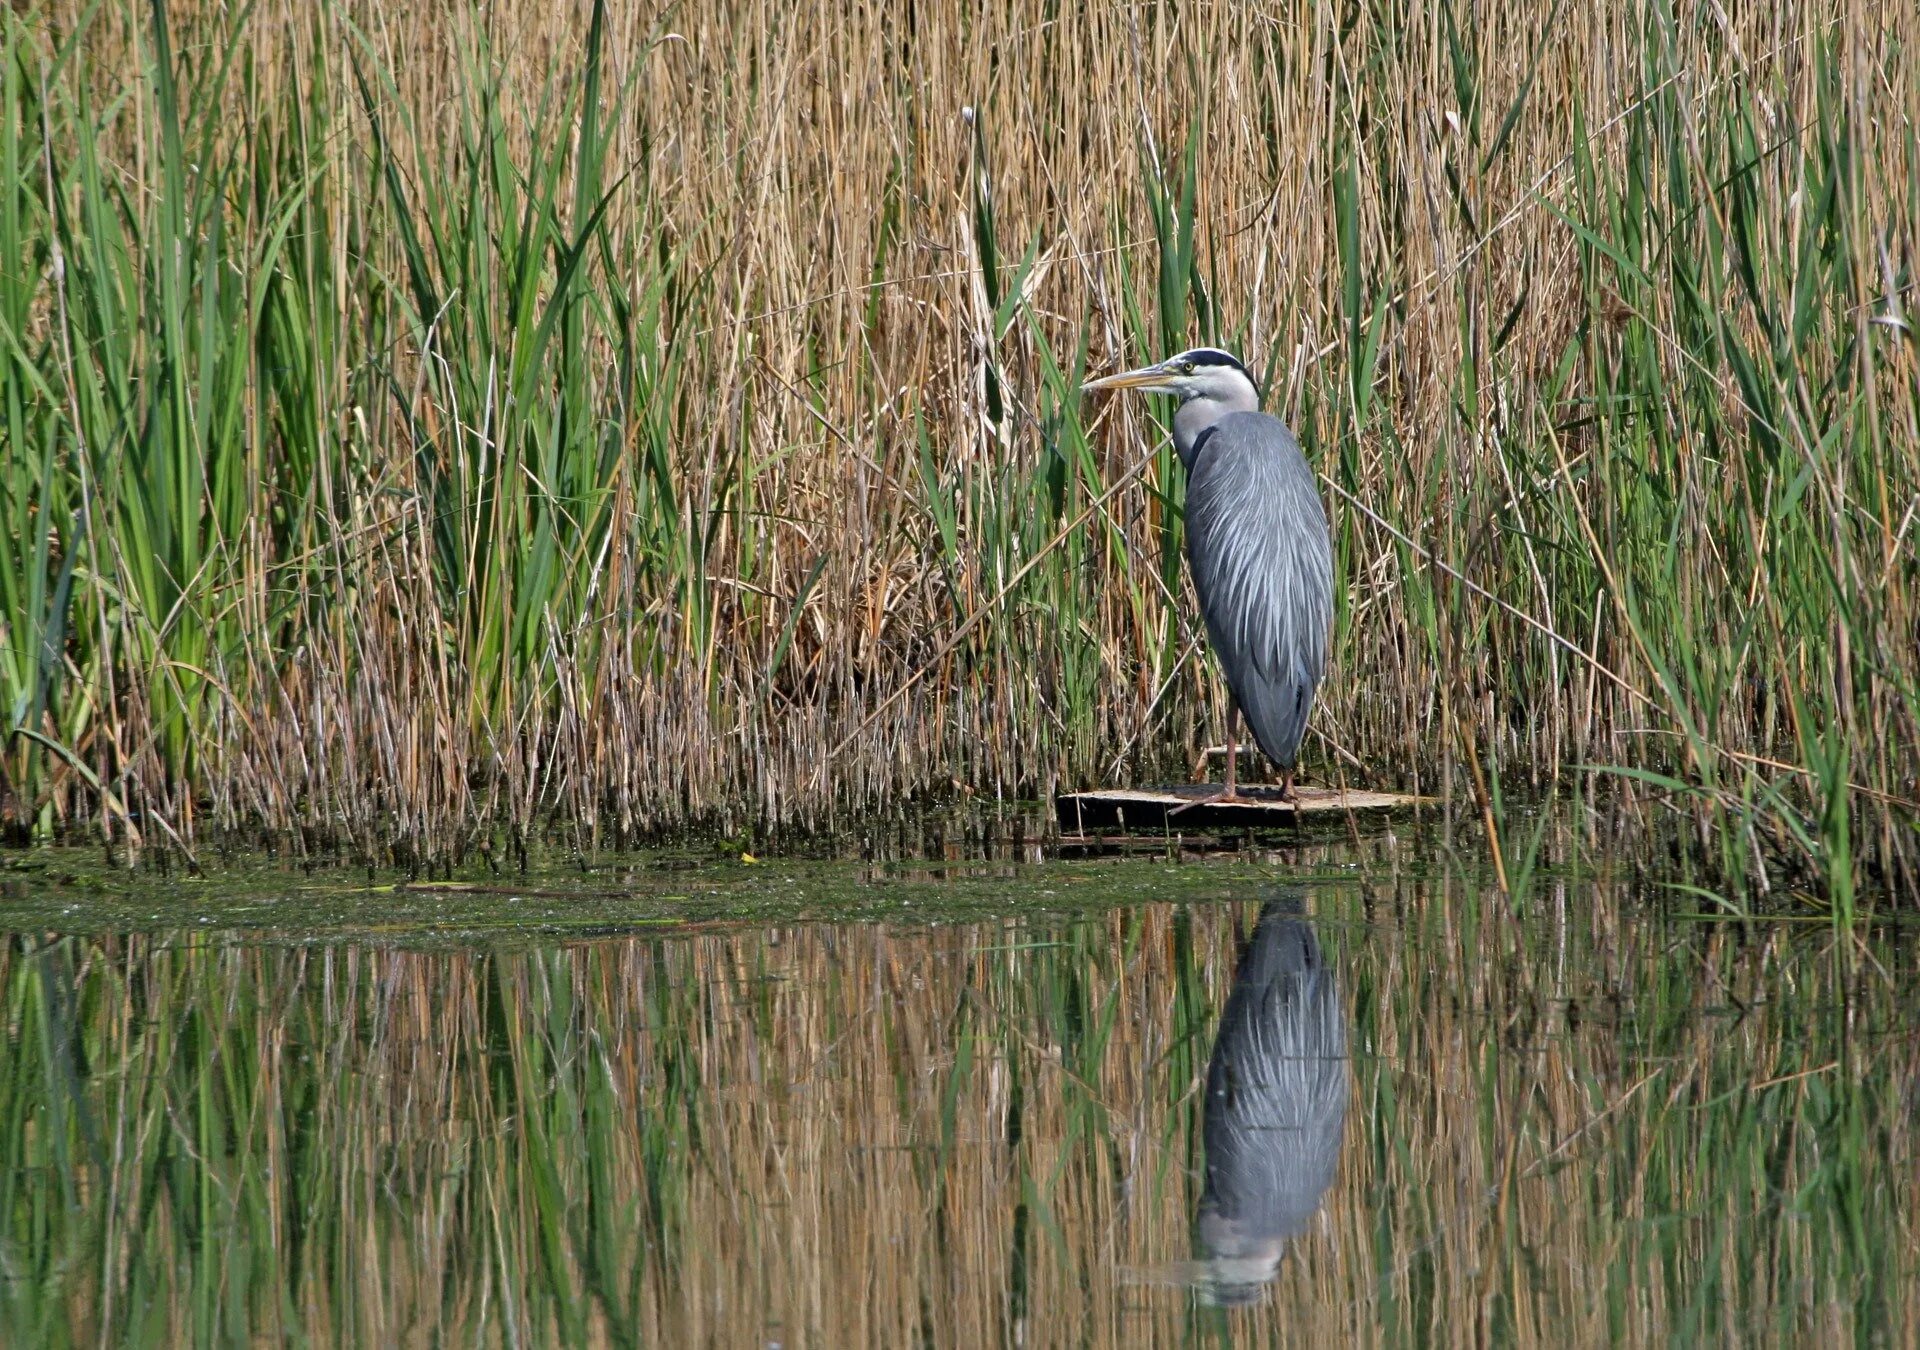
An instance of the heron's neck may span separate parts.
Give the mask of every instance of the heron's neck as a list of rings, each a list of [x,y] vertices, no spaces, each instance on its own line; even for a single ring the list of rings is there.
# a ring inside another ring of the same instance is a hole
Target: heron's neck
[[[1181,403],[1174,413],[1173,428],[1176,449],[1184,466],[1192,468],[1197,445],[1205,433],[1224,417],[1232,413],[1258,411],[1258,396],[1249,384],[1246,390],[1191,398]]]

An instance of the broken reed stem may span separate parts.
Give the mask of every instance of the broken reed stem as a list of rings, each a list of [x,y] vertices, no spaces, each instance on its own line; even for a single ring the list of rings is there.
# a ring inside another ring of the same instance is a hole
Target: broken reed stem
[[[1032,557],[1023,564],[996,594],[970,614],[926,660],[919,664],[903,683],[877,707],[873,709],[847,737],[829,751],[822,763],[817,787],[825,788],[828,768],[890,708],[909,693],[948,655],[1013,593],[1030,573],[1071,537],[1095,513],[1133,481],[1154,460],[1151,454],[1140,460],[1063,527]]]

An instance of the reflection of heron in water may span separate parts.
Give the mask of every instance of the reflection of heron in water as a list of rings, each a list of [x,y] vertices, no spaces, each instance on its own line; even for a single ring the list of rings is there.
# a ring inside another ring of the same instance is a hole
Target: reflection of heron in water
[[[1266,903],[1239,963],[1210,1061],[1203,1117],[1206,1171],[1197,1227],[1197,1245],[1208,1295],[1218,1303],[1251,1302],[1278,1272],[1288,1239],[1304,1230],[1334,1178],[1349,1094],[1345,1019],[1336,980],[1297,896],[1279,896]]]

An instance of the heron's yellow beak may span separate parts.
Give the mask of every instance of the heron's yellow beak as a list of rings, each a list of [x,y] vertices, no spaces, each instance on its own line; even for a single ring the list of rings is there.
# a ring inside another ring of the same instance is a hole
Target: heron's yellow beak
[[[1109,376],[1086,383],[1082,387],[1082,392],[1134,389],[1151,389],[1164,387],[1170,373],[1163,365],[1158,364]]]

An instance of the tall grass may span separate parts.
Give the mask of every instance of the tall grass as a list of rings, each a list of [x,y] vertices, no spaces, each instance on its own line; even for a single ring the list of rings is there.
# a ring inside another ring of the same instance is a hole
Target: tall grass
[[[1322,890],[1314,905],[1354,1060],[1345,1141],[1323,1212],[1292,1247],[1268,1303],[1232,1314],[1196,1312],[1185,1289],[1156,1284],[1192,1258],[1207,1057],[1254,905],[1146,905],[1075,920],[701,931],[492,952],[248,945],[202,932],[10,941],[0,953],[0,999],[12,1045],[0,1071],[0,1313],[19,1343],[666,1344],[1160,1344],[1237,1339],[1427,1345],[1808,1341],[1906,1345],[1916,1329],[1914,1048],[1908,943],[1867,936],[1878,964],[1842,959],[1855,940],[1796,923],[1750,939],[1728,926],[1647,924],[1623,886],[1562,885],[1522,924],[1460,873],[1430,882]]]
[[[1845,915],[1858,889],[1914,888],[1920,733],[1915,340],[1907,315],[1919,208],[1909,19],[1889,10],[1870,28],[1794,3],[1744,13],[1626,0],[1598,9],[1369,3],[1356,10],[1002,5],[901,30],[891,6],[846,5],[816,22],[759,4],[572,12],[515,8],[153,4],[10,14],[0,84],[0,714],[0,814],[7,832],[189,847],[213,824],[296,846],[421,858],[562,829],[582,845],[683,823],[812,825],[913,792],[1021,793],[1179,769],[1225,709],[1182,588],[1179,474],[1150,411],[1082,405],[1081,376],[1200,338],[1240,345],[1326,476],[1345,588],[1309,772],[1455,793],[1502,838],[1513,793],[1602,767],[1626,828],[1679,820],[1691,879],[1718,892],[1803,887]]]

